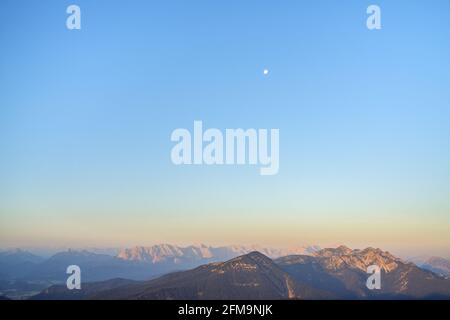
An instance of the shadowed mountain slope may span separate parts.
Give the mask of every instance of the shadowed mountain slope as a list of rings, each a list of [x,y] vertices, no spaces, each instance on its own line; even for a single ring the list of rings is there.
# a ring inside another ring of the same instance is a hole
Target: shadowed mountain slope
[[[314,297],[330,297],[326,293],[301,284],[284,271],[269,258],[258,252],[253,252],[225,262],[208,264],[188,271],[173,273],[138,285],[134,285],[100,293],[90,298],[96,299],[225,299],[310,299]]]

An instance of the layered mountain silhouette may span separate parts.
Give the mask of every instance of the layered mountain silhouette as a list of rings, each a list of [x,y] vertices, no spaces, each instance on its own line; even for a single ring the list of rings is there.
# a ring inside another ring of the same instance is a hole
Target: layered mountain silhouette
[[[426,269],[438,274],[445,276],[450,276],[450,260],[445,259],[440,257],[430,257],[425,260],[421,262],[418,264],[421,268]]]
[[[272,258],[283,256],[289,254],[311,254],[320,249],[316,246],[304,247],[297,247],[289,249],[275,249],[256,246],[234,246],[214,247],[202,245],[183,247],[165,244],[146,247],[137,247],[120,250],[116,256],[95,253],[84,250],[69,250],[56,253],[47,260],[22,250],[13,250],[0,253],[0,289],[2,281],[8,280],[61,282],[66,280],[66,268],[70,265],[78,265],[83,271],[83,279],[90,282],[106,280],[114,278],[125,278],[135,280],[146,280],[169,272],[190,269],[206,263],[224,261],[254,251],[259,251]]]
[[[0,252],[0,280],[6,280],[18,278],[23,277],[30,273],[36,266],[44,260],[44,259],[29,252],[19,249]]]
[[[252,252],[224,262],[209,263],[188,271],[174,272],[150,281],[132,282],[123,282],[119,279],[87,285],[77,298],[88,299],[184,299],[192,300],[201,299],[355,299],[450,299],[450,279],[438,275],[430,271],[421,269],[412,263],[405,262],[387,252],[377,249],[369,248],[362,250],[353,250],[343,246],[333,249],[323,249],[311,255],[291,255],[273,260],[259,252]],[[74,298],[75,293],[69,293],[65,286],[52,286],[33,298],[38,299],[63,299]],[[376,264],[382,269],[382,284],[380,290],[370,290],[366,288],[367,267]]]
[[[125,278],[137,280],[148,279],[156,275],[160,275],[166,272],[164,266],[159,267],[155,266],[151,268],[146,264],[138,261],[126,261],[109,255],[92,253],[87,251],[81,251],[70,250],[58,253],[49,258],[38,265],[23,278],[26,280],[43,280],[57,282],[64,281],[67,277],[66,270],[69,265],[76,265],[80,267],[83,272],[83,279],[88,282],[99,281],[115,278]]]

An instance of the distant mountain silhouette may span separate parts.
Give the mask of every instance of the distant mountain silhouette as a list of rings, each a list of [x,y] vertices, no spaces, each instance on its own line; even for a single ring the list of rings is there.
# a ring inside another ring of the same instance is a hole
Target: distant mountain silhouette
[[[39,257],[28,252],[20,249],[14,249],[16,250],[11,250],[0,252],[0,280],[10,280],[18,278],[23,277],[33,270],[38,264],[44,260],[43,258]]]
[[[67,251],[58,253],[36,266],[25,278],[27,280],[36,280],[59,281],[64,282],[67,278],[66,270],[69,265],[76,265],[80,267],[82,271],[82,279],[87,282],[100,281],[116,278],[128,278],[134,280],[141,280],[148,279],[166,272],[164,267],[159,268],[155,267],[151,268],[145,263],[137,261],[126,261],[109,255],[92,253],[84,250],[82,251],[69,250]]]
[[[446,276],[450,276],[450,260],[445,259],[440,257],[430,257],[423,262],[419,264],[420,267],[441,275]]]
[[[291,253],[297,253],[310,254],[319,249],[313,246],[309,247],[298,247],[290,249],[275,249],[256,246],[232,246],[214,247],[202,245],[183,247],[165,244],[148,247],[137,247],[120,250],[117,256],[95,253],[84,250],[68,250],[56,253],[47,260],[20,249],[0,253],[0,290],[2,286],[2,281],[19,280],[19,281],[62,282],[67,278],[66,270],[69,265],[79,265],[83,272],[83,281],[101,281],[116,278],[126,278],[134,280],[147,280],[170,272],[190,269],[206,263],[224,261],[248,253],[257,249],[271,257],[277,257]]]
[[[231,246],[214,247],[201,244],[184,247],[167,244],[161,244],[148,247],[138,246],[131,248],[121,250],[117,256],[121,260],[147,262],[153,264],[163,264],[180,265],[184,267],[189,266],[197,266],[203,263],[225,261],[241,255],[256,251],[260,252],[271,258],[275,258],[292,254],[303,254],[307,255],[312,254],[321,249],[317,246],[303,246],[284,249],[271,248],[254,245],[252,246],[239,246],[235,245]]]

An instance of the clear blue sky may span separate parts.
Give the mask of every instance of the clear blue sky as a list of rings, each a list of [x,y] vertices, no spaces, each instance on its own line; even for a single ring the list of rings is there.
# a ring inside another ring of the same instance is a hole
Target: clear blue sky
[[[146,1],[0,1],[0,242],[7,246],[42,244],[130,245],[158,242],[257,243],[278,245],[343,243],[355,246],[371,245],[409,251],[431,251],[450,256],[450,3],[446,1]],[[256,167],[175,167],[170,160],[170,133],[178,127],[192,128],[193,120],[202,120],[205,127],[228,128],[280,128],[280,171],[277,176],[261,177]],[[382,31],[369,31],[366,27],[366,7],[376,3],[382,8]],[[69,32],[65,26],[67,5],[81,6],[82,30]]]

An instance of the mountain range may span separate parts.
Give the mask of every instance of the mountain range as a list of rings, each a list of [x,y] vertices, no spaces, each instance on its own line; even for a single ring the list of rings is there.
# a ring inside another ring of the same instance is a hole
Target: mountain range
[[[412,263],[404,261],[380,249],[368,248],[361,250],[353,250],[344,246],[320,250],[310,255],[290,255],[273,259],[259,252],[251,252],[224,262],[216,262],[208,263],[187,271],[173,272],[151,280],[134,282],[122,279],[115,279],[102,282],[87,284],[80,290],[69,291],[65,286],[57,285],[50,287],[33,297],[33,299],[98,299],[102,300],[117,299],[186,299],[190,300],[205,299],[337,299],[450,299],[450,279],[420,268]],[[381,268],[382,285],[380,290],[370,290],[366,287],[367,267],[376,264]]]
[[[425,256],[423,257],[416,257],[408,259],[408,261],[410,261],[414,263],[420,267],[424,269],[426,269],[438,274],[445,276],[450,276],[450,260],[441,257],[429,256]]]
[[[288,249],[278,249],[256,246],[232,246],[214,247],[203,245],[184,247],[166,244],[162,244],[147,247],[141,246],[120,250],[116,256],[105,254],[95,253],[85,250],[74,250],[70,249],[57,253],[46,259],[40,257],[23,250],[17,249],[0,252],[0,280],[44,280],[54,282],[66,280],[66,267],[72,264],[78,265],[83,271],[84,280],[91,281],[106,280],[115,277],[127,277],[131,279],[142,280],[172,271],[192,268],[210,262],[225,261],[253,251],[258,251],[270,257],[275,258],[289,254],[311,254],[321,249],[317,246],[299,247]]]
[[[170,272],[189,269],[208,263],[228,260],[255,250],[261,251],[265,254],[275,258],[290,253],[297,253],[310,254],[320,249],[316,246],[304,247],[297,247],[289,249],[276,249],[257,246],[232,246],[214,247],[202,245],[184,247],[166,244],[145,247],[143,246],[126,249],[118,250],[118,254],[114,255],[93,252],[85,250],[66,250],[55,254],[46,259],[26,251],[17,249],[0,252],[0,294],[15,298],[23,298],[37,293],[53,284],[64,283],[67,277],[66,270],[69,265],[77,265],[82,269],[83,282],[95,282],[108,280],[116,278],[124,278],[132,280],[147,280]]]
[[[254,251],[258,251],[271,258],[275,258],[292,254],[312,254],[322,249],[317,246],[303,246],[284,249],[264,247],[255,245],[251,246],[236,246],[238,245],[217,247],[207,246],[203,244],[183,247],[167,244],[161,244],[149,247],[137,246],[132,248],[120,250],[117,256],[120,259],[130,261],[139,261],[153,264],[164,263],[168,263],[176,265],[196,264],[200,261],[206,262],[211,261],[222,261],[231,259],[237,256],[243,255]]]
[[[379,249],[369,248],[362,250],[352,250],[344,246],[322,250],[311,256],[289,256],[276,259],[275,262],[297,279],[317,288],[331,291],[341,298],[386,299],[394,298],[399,299],[420,299],[450,298],[450,279],[443,277],[428,270],[422,269],[412,263],[404,261],[388,252]],[[376,265],[381,268],[381,290],[370,290],[366,287],[367,273],[367,266]]]

